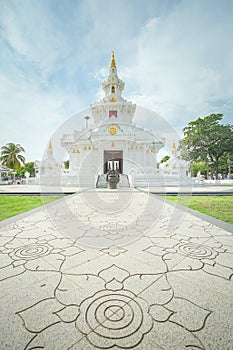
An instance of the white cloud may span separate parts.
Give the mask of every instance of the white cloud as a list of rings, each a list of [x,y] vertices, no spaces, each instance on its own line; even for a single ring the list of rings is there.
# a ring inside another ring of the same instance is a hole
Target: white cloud
[[[214,112],[228,112],[223,105],[217,105],[216,101],[232,99],[233,93],[232,83],[233,73],[232,67],[233,57],[232,46],[229,46],[229,38],[233,32],[233,23],[231,17],[220,3],[214,2],[210,11],[210,2],[206,5],[201,2],[193,2],[181,1],[169,16],[158,18],[152,18],[143,26],[137,43],[138,47],[138,54],[137,59],[128,71],[126,75],[130,84],[129,90],[136,91],[129,97],[139,103],[147,106],[167,116],[175,125],[179,123],[178,118],[183,123],[188,121],[194,117]],[[233,105],[230,110],[233,111]]]
[[[31,84],[21,83],[20,85],[17,81],[9,80],[5,76],[0,76],[0,94],[1,118],[2,132],[4,129],[4,134],[1,135],[1,145],[2,145],[10,141],[23,144],[27,152],[26,157],[28,161],[37,158],[41,158],[42,153],[47,143],[55,128],[59,126],[69,115],[66,114],[67,110],[64,106],[65,104],[69,104],[69,111],[76,110],[78,106],[77,102],[74,98],[74,96],[68,96],[57,90],[51,92],[40,90]]]
[[[35,65],[40,72],[41,78],[45,79],[46,75],[57,69],[61,61],[62,61],[70,54],[69,46],[65,34],[57,27],[55,25],[53,16],[50,11],[46,11],[45,2],[42,1],[26,2],[24,7],[22,2],[10,1],[5,1],[3,6],[1,8],[2,11],[0,19],[2,37],[6,40],[8,44],[19,58],[24,61]]]
[[[173,124],[175,132],[179,132],[189,121],[197,117],[217,112],[225,114],[227,122],[232,122],[233,108],[233,52],[232,48],[233,24],[231,16],[233,6],[231,2],[210,0],[201,1],[148,1],[147,6],[140,1],[114,1],[108,0],[93,1],[93,0],[62,2],[55,6],[53,1],[2,0],[0,17],[2,41],[0,79],[1,144],[11,140],[25,145],[29,160],[39,157],[49,137],[63,120],[103,97],[101,83],[107,77],[111,54],[114,48],[119,75],[126,83],[124,97],[133,102],[151,109],[166,117],[169,125]],[[146,116],[141,116],[136,121],[148,128],[151,123]]]

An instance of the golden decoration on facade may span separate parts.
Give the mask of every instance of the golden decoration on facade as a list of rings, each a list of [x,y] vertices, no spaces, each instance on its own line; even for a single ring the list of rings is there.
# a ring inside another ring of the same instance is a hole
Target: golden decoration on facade
[[[115,142],[113,140],[112,142],[112,148],[116,147],[115,146]]]
[[[111,98],[110,102],[116,102],[116,100],[113,96],[113,98]]]
[[[113,124],[112,124],[109,129],[109,133],[112,135],[116,135],[117,133],[117,129],[115,125]]]
[[[173,142],[172,147],[172,153],[174,156],[176,147],[175,145],[175,142]]]

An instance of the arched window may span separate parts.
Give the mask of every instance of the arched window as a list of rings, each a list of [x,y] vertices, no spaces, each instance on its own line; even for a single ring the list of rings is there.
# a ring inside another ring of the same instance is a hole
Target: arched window
[[[116,87],[112,86],[111,91],[111,93],[115,93],[115,88]]]

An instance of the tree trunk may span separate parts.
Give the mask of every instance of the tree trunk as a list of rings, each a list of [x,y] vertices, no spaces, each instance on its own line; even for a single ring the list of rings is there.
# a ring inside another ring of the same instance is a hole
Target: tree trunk
[[[218,168],[219,164],[219,160],[216,156],[214,167],[215,171],[215,176],[217,181],[218,179],[218,172],[219,174]]]

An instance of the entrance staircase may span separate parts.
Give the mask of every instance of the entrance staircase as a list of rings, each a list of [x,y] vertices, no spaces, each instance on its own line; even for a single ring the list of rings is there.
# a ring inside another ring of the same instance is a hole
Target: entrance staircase
[[[120,180],[118,184],[118,187],[121,188],[126,188],[130,187],[128,175],[124,174],[121,174],[120,176]]]
[[[185,186],[189,186],[193,184],[193,182],[192,178],[187,176],[171,175],[165,175],[161,174],[157,173],[159,174],[144,175],[138,174],[134,175],[132,183],[133,187],[154,187]]]
[[[106,175],[104,174],[100,174],[102,175],[98,175],[96,183],[96,188],[107,188],[107,186]]]

